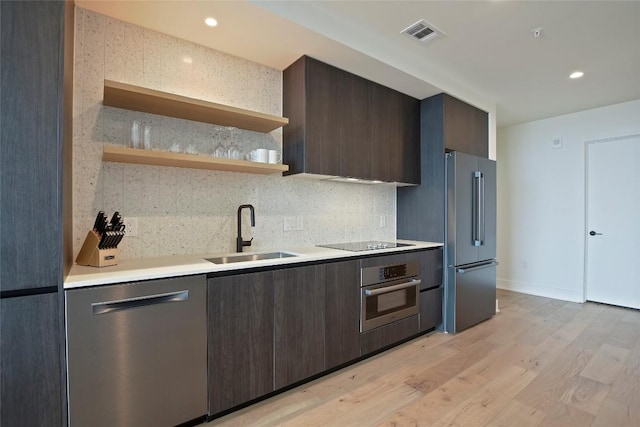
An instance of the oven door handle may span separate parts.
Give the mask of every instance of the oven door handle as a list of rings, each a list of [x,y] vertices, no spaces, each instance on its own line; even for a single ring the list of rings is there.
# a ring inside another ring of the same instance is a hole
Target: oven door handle
[[[407,282],[396,285],[385,287],[374,289],[373,290],[365,289],[364,292],[366,296],[373,296],[377,295],[391,292],[412,287],[416,286],[420,286],[421,280],[417,279],[413,279],[409,282]]]

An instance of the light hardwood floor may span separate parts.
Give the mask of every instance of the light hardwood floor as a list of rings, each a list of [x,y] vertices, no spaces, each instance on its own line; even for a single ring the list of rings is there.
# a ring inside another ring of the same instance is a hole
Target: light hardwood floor
[[[578,304],[498,290],[500,311],[492,319],[454,336],[436,332],[419,338],[337,372],[211,422],[207,426],[538,426],[595,426],[599,427],[640,426],[640,311],[592,303]]]

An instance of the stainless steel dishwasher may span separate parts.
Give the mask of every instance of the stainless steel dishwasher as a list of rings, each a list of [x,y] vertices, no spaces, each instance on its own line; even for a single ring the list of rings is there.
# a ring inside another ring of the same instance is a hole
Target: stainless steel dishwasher
[[[187,277],[81,289],[66,291],[68,392],[70,426],[107,426],[112,427],[173,426],[207,415],[207,343],[206,320],[206,278],[202,276]]]

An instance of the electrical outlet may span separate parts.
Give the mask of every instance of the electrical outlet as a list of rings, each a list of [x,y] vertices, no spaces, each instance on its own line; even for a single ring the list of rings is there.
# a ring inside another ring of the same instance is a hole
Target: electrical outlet
[[[379,227],[381,228],[385,228],[386,226],[386,215],[380,215],[379,220]]]
[[[297,231],[301,231],[305,229],[304,228],[303,216],[298,216],[296,219],[296,229]]]
[[[526,270],[528,266],[527,263],[528,262],[524,260],[521,262],[521,266],[523,270],[524,269]]]
[[[283,222],[283,231],[292,231],[296,230],[297,223],[296,218],[297,217],[284,217]]]
[[[136,237],[138,234],[138,218],[136,217],[125,217],[124,216],[123,221],[125,225],[125,230],[126,236],[132,237]]]

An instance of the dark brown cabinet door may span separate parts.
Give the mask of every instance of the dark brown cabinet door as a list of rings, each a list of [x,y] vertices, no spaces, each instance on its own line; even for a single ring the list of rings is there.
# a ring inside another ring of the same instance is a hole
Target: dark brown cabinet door
[[[325,288],[324,265],[308,266],[274,271],[275,353],[275,389],[281,388],[324,371],[324,338]]]
[[[449,150],[458,151],[483,157],[488,157],[488,115],[487,113],[446,94],[443,98],[444,104],[444,134],[445,148]]]
[[[0,1],[1,15],[1,85],[0,110],[2,125],[0,136],[0,185],[1,229],[0,291],[57,286],[62,276],[62,235],[61,206],[62,170],[61,166],[62,142],[61,126],[63,77],[62,70],[62,29],[64,25],[64,2],[56,1]]]
[[[338,142],[340,141],[343,122],[343,116],[345,112],[344,105],[340,102],[344,83],[344,76],[340,71],[323,63],[309,58],[306,63],[305,76],[306,87],[305,100],[306,110],[304,114],[306,127],[304,144],[305,152],[304,159],[307,173],[335,175],[340,175],[340,152]]]
[[[238,405],[273,391],[273,358],[274,354],[273,339],[273,272],[263,272],[208,279],[208,325],[209,403],[210,414],[214,414]]]
[[[340,175],[344,177],[350,177],[364,179],[373,179],[371,165],[373,154],[371,147],[370,104],[363,101],[368,99],[371,82],[349,73],[341,72],[342,89],[338,103],[342,112],[340,127],[341,132],[340,139],[336,141],[341,155]]]
[[[2,342],[0,349],[0,408],[0,426],[59,426],[63,425],[62,410],[60,353],[58,316],[59,310],[58,292],[39,295],[0,299],[0,323]]]
[[[359,261],[345,261],[325,264],[325,369],[330,369],[355,359],[360,356],[359,339],[360,301]]]
[[[421,289],[427,289],[442,286],[443,282],[443,248],[440,247],[421,252],[421,276],[422,284]]]
[[[371,175],[382,181],[420,184],[419,100],[377,84],[372,84],[370,94],[371,118],[371,149],[372,153]]]

